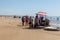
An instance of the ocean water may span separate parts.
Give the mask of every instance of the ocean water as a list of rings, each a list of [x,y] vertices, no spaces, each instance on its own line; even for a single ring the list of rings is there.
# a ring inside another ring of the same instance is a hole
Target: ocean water
[[[50,21],[50,25],[53,25],[60,26],[60,16],[49,16],[48,18]],[[57,20],[57,18],[58,18],[58,19]]]

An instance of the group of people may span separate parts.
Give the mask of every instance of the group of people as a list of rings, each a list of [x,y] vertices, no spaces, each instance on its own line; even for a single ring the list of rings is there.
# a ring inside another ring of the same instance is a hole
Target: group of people
[[[23,16],[22,19],[22,26],[24,26],[24,23],[26,27],[28,24],[29,19],[28,16]]]
[[[32,16],[28,17],[29,16],[23,16],[22,19],[22,26],[25,26],[23,25],[28,26],[29,24],[29,27],[33,27],[34,21],[33,17]]]
[[[39,18],[36,14],[35,18],[31,16],[30,17],[26,16],[23,16],[22,19],[22,23],[23,27],[25,23],[25,26],[29,25],[30,28],[36,28],[40,26],[42,21],[43,21],[43,17],[41,17]]]

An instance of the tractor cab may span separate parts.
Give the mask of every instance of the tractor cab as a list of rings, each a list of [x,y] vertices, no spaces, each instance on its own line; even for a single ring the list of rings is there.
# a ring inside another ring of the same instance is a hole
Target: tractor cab
[[[35,18],[34,23],[29,23],[29,28],[40,28],[45,26],[49,26],[49,18],[48,20],[46,12],[40,12],[36,13],[36,14]]]
[[[48,26],[49,24],[49,18],[48,20],[46,12],[39,12],[35,14],[39,17],[40,20],[39,21],[40,26]]]

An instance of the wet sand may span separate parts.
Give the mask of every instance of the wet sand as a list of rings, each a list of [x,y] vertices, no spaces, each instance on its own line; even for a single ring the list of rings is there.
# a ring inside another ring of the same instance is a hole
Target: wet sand
[[[26,26],[21,26],[21,19],[17,18],[7,17],[0,17],[0,40],[60,40],[60,31],[46,31],[42,29],[26,29]]]

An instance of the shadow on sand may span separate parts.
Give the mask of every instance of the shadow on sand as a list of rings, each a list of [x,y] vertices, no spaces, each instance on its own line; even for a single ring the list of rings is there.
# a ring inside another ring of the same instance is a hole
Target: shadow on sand
[[[34,30],[38,29],[42,29],[46,31],[60,31],[58,30],[48,29],[44,29],[44,27],[32,28],[26,27],[21,29],[36,29]]]
[[[43,27],[39,27],[35,28],[26,27],[22,29],[43,29]]]

